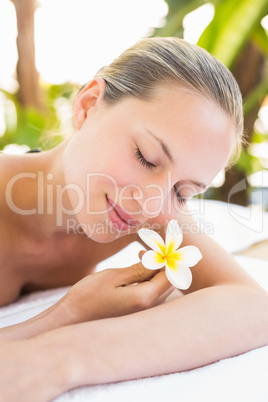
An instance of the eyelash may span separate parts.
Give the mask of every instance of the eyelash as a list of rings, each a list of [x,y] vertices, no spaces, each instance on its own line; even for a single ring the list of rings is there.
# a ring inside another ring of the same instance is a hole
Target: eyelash
[[[144,166],[148,169],[151,170],[157,167],[157,166],[150,162],[146,160],[138,147],[136,147],[136,149],[135,154],[138,161]]]
[[[136,147],[136,149],[135,154],[138,161],[144,166],[148,169],[151,170],[157,167],[157,166],[150,162],[146,160],[138,147]],[[182,197],[181,196],[175,185],[174,187],[175,195],[176,195],[178,202],[182,205],[184,205],[186,203],[186,199]]]
[[[186,201],[186,199],[181,196],[176,186],[174,186],[175,195],[176,195],[178,201],[181,205],[185,205]]]

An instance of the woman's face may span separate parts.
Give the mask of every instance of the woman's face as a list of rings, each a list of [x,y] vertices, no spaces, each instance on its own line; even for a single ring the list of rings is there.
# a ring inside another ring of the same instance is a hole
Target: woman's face
[[[234,126],[231,120],[218,106],[201,96],[184,89],[166,87],[159,88],[151,100],[147,101],[131,98],[123,100],[112,106],[106,106],[102,100],[89,109],[83,125],[67,145],[64,155],[64,173],[71,205],[75,210],[77,222],[87,235],[98,242],[107,242],[126,234],[136,232],[139,225],[162,225],[179,214],[185,201],[197,194],[204,192],[218,172],[224,167],[230,155],[234,137]]]

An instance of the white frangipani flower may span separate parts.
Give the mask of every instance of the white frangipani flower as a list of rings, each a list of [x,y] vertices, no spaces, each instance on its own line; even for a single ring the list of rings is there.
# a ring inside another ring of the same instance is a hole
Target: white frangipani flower
[[[182,232],[176,220],[171,220],[168,224],[165,239],[165,243],[159,234],[152,230],[145,228],[140,229],[138,233],[140,237],[152,250],[146,251],[142,258],[142,264],[149,269],[156,270],[165,266],[166,275],[171,284],[177,288],[185,290],[190,287],[192,280],[192,274],[189,268],[195,265],[202,257],[201,253],[197,247],[193,246],[188,246],[178,249],[182,241],[183,237]]]

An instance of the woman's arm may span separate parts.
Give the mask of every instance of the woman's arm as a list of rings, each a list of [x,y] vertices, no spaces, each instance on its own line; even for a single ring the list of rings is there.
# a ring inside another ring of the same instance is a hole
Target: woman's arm
[[[48,344],[64,340],[62,356],[68,356],[72,364],[71,370],[79,375],[72,386],[110,382],[161,374],[191,369],[268,344],[268,318],[267,314],[268,302],[267,294],[244,286],[234,285],[223,285],[219,287],[204,289],[156,307],[127,316],[87,323],[73,327],[63,328],[58,331],[49,333],[47,339]],[[73,345],[73,336],[76,340]]]
[[[24,341],[0,344],[1,363],[0,372],[0,387],[6,402],[13,401],[12,392],[22,396],[22,401],[46,401],[69,389],[77,386],[111,382],[157,375],[191,369],[231,356],[239,354],[268,343],[268,302],[267,293],[255,287],[237,284],[223,284],[215,287],[203,289],[150,309],[121,317],[111,318],[63,327]]]
[[[143,267],[141,263],[138,263],[126,268],[109,269],[87,276],[75,284],[61,300],[38,315],[24,322],[4,328],[0,329],[0,339],[7,339],[11,340],[26,339],[44,332],[64,326],[82,322],[132,313],[142,309],[154,306],[162,302],[174,289],[167,280],[164,272],[157,272],[149,270]],[[143,252],[139,252],[141,257]]]

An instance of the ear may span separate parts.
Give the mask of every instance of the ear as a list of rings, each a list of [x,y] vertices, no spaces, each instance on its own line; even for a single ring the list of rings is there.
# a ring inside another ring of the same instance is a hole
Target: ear
[[[100,103],[103,98],[105,91],[106,87],[106,83],[104,79],[100,78],[95,78],[86,85],[81,91],[76,99],[74,107],[74,114],[75,124],[78,129],[80,129],[86,120],[88,111],[96,105]]]

